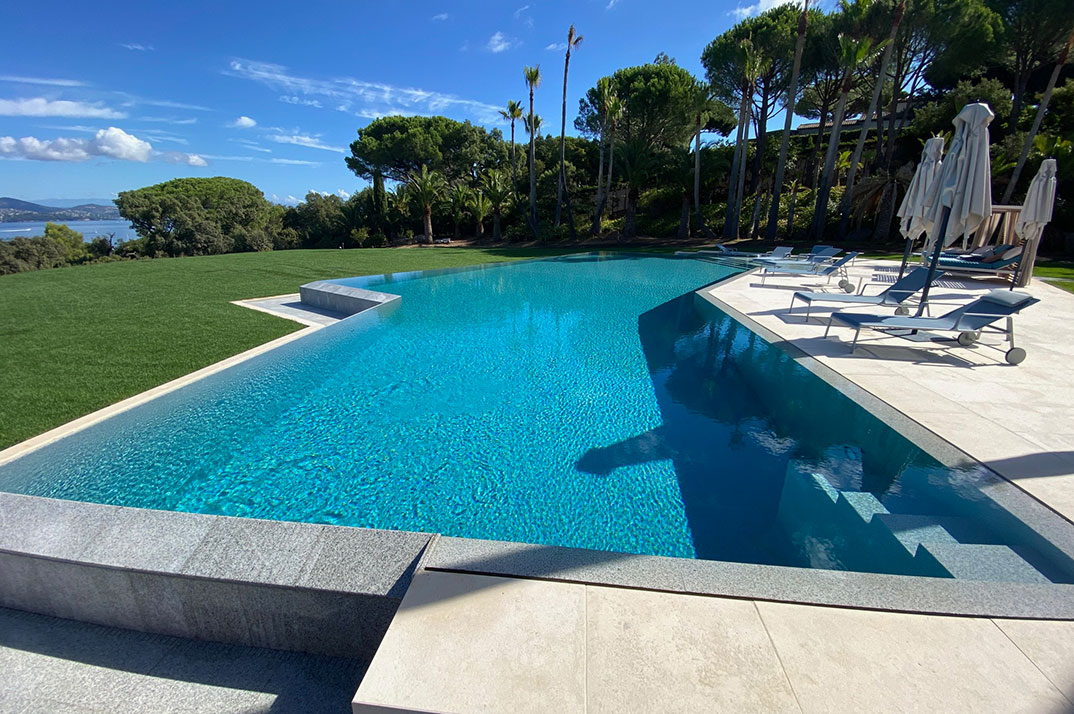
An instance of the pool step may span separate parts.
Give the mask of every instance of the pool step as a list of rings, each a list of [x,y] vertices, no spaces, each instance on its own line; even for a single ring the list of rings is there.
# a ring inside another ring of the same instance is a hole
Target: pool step
[[[999,545],[931,542],[921,544],[914,559],[920,563],[923,570],[933,570],[936,577],[949,577],[972,580],[1010,582],[1049,583],[1048,579],[1007,546]]]
[[[1007,546],[994,543],[988,535],[966,518],[915,514],[892,514],[872,493],[839,490],[823,475],[794,460],[788,466],[777,517],[794,544],[806,556],[812,567],[840,567],[872,571],[878,561],[885,564],[884,571],[920,576],[1015,582],[1048,582],[1043,575]]]

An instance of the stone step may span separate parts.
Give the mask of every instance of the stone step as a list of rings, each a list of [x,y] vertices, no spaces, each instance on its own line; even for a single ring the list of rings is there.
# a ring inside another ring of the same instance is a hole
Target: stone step
[[[1011,582],[1048,583],[1048,579],[1011,549],[1002,545],[930,542],[921,544],[915,558],[925,572],[934,572],[936,577],[950,577],[969,580]]]
[[[879,541],[896,542],[904,548],[911,556],[916,555],[919,546],[924,543],[942,543],[955,544],[959,542],[946,526],[951,525],[956,519],[922,515],[894,514],[876,514],[870,522]]]

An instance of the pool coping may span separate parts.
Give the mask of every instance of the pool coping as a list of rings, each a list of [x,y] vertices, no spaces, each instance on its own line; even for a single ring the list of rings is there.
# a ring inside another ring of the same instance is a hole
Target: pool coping
[[[948,615],[1074,620],[1074,585],[1009,583],[916,577],[628,554],[532,544],[503,542],[400,531],[404,535],[428,538],[418,567],[660,591],[853,608]],[[56,528],[37,522],[38,536],[13,547],[10,540],[15,523],[8,513],[13,498],[40,502],[41,508],[70,515],[70,523],[100,523],[110,515],[126,511],[169,514],[145,540],[136,542],[123,529],[113,529],[113,549],[117,552],[164,547],[182,540],[205,523],[229,523],[217,527],[241,533],[243,523],[285,523],[290,531],[314,533],[330,527],[345,541],[347,531],[377,533],[376,529],[282,522],[177,512],[163,512],[0,492],[0,557],[34,561],[59,561],[81,569],[144,572],[130,561],[119,560],[109,565],[80,559],[87,535],[78,528]],[[0,452],[0,464],[235,364],[322,329],[313,327],[295,332],[88,415]],[[951,457],[967,456],[878,398],[857,387],[848,396],[899,415],[900,425],[891,425],[915,443],[914,430],[935,449],[948,449]],[[766,329],[704,292],[718,283],[744,278],[752,272],[748,270],[692,291],[774,345],[787,350],[788,344],[768,339]],[[158,564],[149,572],[158,576],[215,581],[204,574],[190,574]],[[245,584],[278,592],[299,586],[250,575]],[[250,549],[221,547],[214,557],[216,562],[250,559]],[[80,587],[66,587],[72,599],[101,597],[96,585],[86,585],[83,574]],[[807,355],[788,352],[798,361],[823,380],[823,370],[831,370]],[[0,604],[18,596],[15,584],[5,588],[0,577]],[[833,372],[844,394],[853,383]],[[15,606],[33,610],[22,598]],[[212,638],[212,633],[194,632],[194,636]],[[145,629],[134,622],[119,625]],[[66,582],[62,577],[54,582],[58,588]],[[998,476],[1003,484],[1018,488]]]

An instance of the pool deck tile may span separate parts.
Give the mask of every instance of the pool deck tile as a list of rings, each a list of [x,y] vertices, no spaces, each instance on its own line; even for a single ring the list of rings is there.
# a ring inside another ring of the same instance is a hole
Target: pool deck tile
[[[1074,710],[1074,623],[919,615],[758,601],[433,571],[418,574],[354,698],[354,714],[394,712],[505,712],[554,711],[559,714],[619,712],[788,712],[792,713],[927,712],[990,714],[1061,714]]]
[[[828,712],[944,712],[948,714],[990,712],[1036,714],[1068,712],[1071,702],[995,624],[987,619],[942,617],[814,607],[777,603],[758,603],[758,609],[805,714]],[[1041,625],[1052,631],[1057,623]]]
[[[423,571],[414,578],[390,630],[391,636],[384,639],[356,696],[354,714],[383,711],[386,706],[398,711],[534,714],[582,712],[585,704],[585,585]]]

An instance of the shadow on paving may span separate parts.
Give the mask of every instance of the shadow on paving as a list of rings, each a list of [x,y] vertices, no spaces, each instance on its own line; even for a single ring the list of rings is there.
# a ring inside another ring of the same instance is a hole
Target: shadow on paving
[[[183,639],[108,627],[0,608],[0,711],[37,712],[199,712],[257,714],[345,714],[369,663],[355,660]]]

